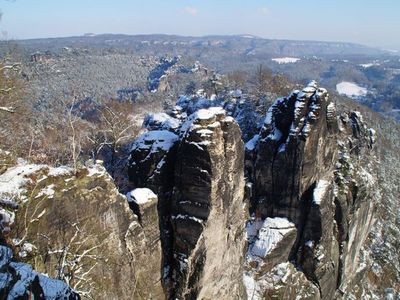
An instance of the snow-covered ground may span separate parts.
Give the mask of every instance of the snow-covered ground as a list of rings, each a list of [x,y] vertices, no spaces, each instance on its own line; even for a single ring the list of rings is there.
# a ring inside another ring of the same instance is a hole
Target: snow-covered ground
[[[368,88],[362,87],[353,82],[348,82],[344,81],[337,84],[336,87],[337,92],[341,95],[343,95],[347,96],[351,98],[356,98],[366,96],[368,92]]]
[[[374,66],[378,66],[381,64],[377,62],[373,62],[371,63],[367,63],[358,65],[361,66],[363,68],[369,68]]]
[[[287,57],[283,57],[281,58],[276,58],[270,59],[273,61],[279,64],[284,64],[295,63],[301,60],[299,59],[301,58]]]

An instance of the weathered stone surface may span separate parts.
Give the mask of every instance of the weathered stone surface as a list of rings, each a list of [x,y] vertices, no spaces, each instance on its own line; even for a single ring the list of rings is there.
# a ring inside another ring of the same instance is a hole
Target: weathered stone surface
[[[307,279],[303,272],[296,270],[295,266],[289,262],[285,262],[278,265],[266,272],[255,275],[252,273],[245,273],[243,278],[246,286],[247,294],[247,299],[291,299],[295,299],[320,300],[320,294],[318,288],[311,282]]]
[[[95,298],[143,299],[164,297],[161,285],[161,252],[159,238],[157,212],[141,218],[147,221],[141,224],[138,218],[130,209],[126,198],[118,192],[112,180],[103,167],[98,165],[88,168],[84,167],[76,171],[68,167],[54,168],[43,165],[18,165],[1,174],[0,183],[1,197],[13,196],[13,200],[19,204],[19,208],[15,211],[15,220],[11,227],[11,231],[5,239],[12,247],[16,257],[24,262],[31,264],[38,272],[46,273],[51,277],[62,279],[84,298],[90,297]],[[14,189],[11,194],[1,185],[5,183]]]
[[[170,123],[170,118],[164,117],[162,122],[151,122],[154,130],[148,133],[152,137],[152,142],[147,138],[139,138],[132,150],[129,169],[135,187],[148,187],[158,194],[159,202],[159,211],[163,257],[164,290],[168,298],[198,299],[209,298],[231,298],[245,295],[242,282],[243,254],[245,244],[244,235],[244,212],[243,208],[244,188],[244,148],[239,127],[232,117],[226,117],[226,112],[220,108],[200,109],[186,119],[183,110],[177,107],[173,112],[177,118],[185,120],[178,130],[164,123]],[[152,151],[158,142],[159,128],[165,128],[179,134],[179,141],[174,143],[168,150]],[[135,179],[137,170],[145,175],[140,182]],[[166,169],[156,167],[162,159],[165,163]]]
[[[376,141],[375,131],[367,127],[360,113],[353,110],[350,114],[345,113],[340,116],[340,141],[338,145],[339,157],[335,174],[335,203],[336,209],[335,218],[338,225],[338,236],[341,258],[337,297],[342,296],[346,298],[348,293],[352,288],[362,277],[357,273],[363,268],[360,268],[360,252],[375,220],[375,207],[377,202],[379,190],[376,185],[378,176],[374,175],[376,166],[374,155],[374,145]]]
[[[358,112],[352,112],[337,118],[335,105],[329,100],[326,90],[318,88],[313,81],[300,92],[295,90],[288,98],[278,99],[269,110],[263,127],[259,135],[248,148],[246,167],[249,178],[253,180],[252,200],[253,211],[262,218],[269,217],[284,217],[296,224],[297,232],[296,241],[293,245],[289,259],[296,262],[309,281],[318,288],[321,299],[330,299],[341,296],[361,277],[357,275],[359,254],[372,224],[374,207],[373,192],[367,180],[374,177],[370,175],[373,144],[376,138],[374,131],[367,128]],[[255,276],[261,276],[253,269]]]
[[[258,202],[257,208],[263,217],[268,216],[276,216],[287,217],[297,225],[301,224],[306,216],[303,213],[305,202],[302,198],[314,183],[325,174],[333,171],[335,159],[337,125],[335,119],[330,123],[326,117],[327,107],[330,104],[326,90],[317,88],[313,83],[300,92],[296,91],[287,98],[278,99],[269,110],[263,127],[260,133],[257,151],[257,158],[255,164],[255,192]]]
[[[153,130],[145,133],[141,136],[133,143],[129,160],[128,169],[129,178],[135,187],[148,187],[157,193],[159,188],[165,188],[169,189],[173,183],[170,179],[173,172],[173,167],[176,149],[179,139],[177,135],[167,130]]]
[[[189,299],[197,298],[202,299],[216,299],[239,297],[243,294],[243,288],[241,282],[243,260],[244,234],[244,216],[242,207],[244,194],[244,151],[239,127],[232,118],[226,117],[224,111],[211,108],[207,110],[200,110],[183,125],[184,135],[178,151],[175,173],[175,183],[173,199],[173,210],[172,221],[174,232],[174,246],[173,250],[177,265],[173,272],[177,279],[175,283],[175,297]]]

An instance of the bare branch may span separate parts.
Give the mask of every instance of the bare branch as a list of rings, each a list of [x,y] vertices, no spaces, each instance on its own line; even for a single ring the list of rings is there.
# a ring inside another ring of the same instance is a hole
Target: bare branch
[[[14,107],[0,107],[0,110],[3,111],[11,113],[15,113],[15,111],[16,111]]]

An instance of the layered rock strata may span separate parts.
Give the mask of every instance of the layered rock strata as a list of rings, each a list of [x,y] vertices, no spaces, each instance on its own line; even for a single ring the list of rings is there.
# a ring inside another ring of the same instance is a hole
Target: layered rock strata
[[[346,113],[337,118],[335,105],[329,99],[327,91],[317,87],[316,82],[312,82],[301,91],[294,91],[289,97],[278,99],[268,111],[264,125],[259,135],[247,149],[247,162],[249,177],[253,179],[251,195],[252,211],[262,220],[266,218],[285,218],[294,223],[297,229],[297,235],[287,244],[291,248],[288,260],[293,262],[306,276],[307,280],[318,288],[318,297],[322,299],[331,299],[344,296],[348,288],[357,277],[358,256],[373,222],[373,211],[374,203],[368,178],[372,178],[369,172],[373,171],[372,165],[374,137],[371,130],[366,127],[360,114],[356,112]],[[249,272],[256,277],[264,275],[258,269]],[[364,173],[363,179],[359,174]]]
[[[159,208],[159,214],[164,217],[164,223],[160,223],[164,238],[164,277],[164,285],[168,298],[195,299],[240,297],[244,296],[244,289],[241,280],[243,263],[244,239],[244,212],[243,208],[244,188],[244,148],[239,127],[232,117],[227,117],[225,111],[219,107],[200,110],[189,116],[179,129],[179,142],[160,158],[155,155],[146,155],[146,159],[139,161],[135,158],[144,146],[134,147],[131,154],[130,173],[134,179],[136,168],[142,169],[149,165],[157,166],[154,174],[161,174],[156,183],[150,176],[146,185],[159,192]],[[163,172],[163,165],[170,165],[173,171]],[[158,136],[170,135],[164,132]],[[157,138],[153,144],[157,144]]]

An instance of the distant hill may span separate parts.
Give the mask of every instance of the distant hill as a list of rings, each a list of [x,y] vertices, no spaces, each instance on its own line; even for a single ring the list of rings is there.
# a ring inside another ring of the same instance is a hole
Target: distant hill
[[[150,64],[140,73],[143,78],[132,79],[132,68],[128,67],[131,61],[138,69],[137,62],[143,56],[154,62],[165,56],[180,56],[191,63],[198,61],[211,69],[223,74],[238,70],[254,73],[256,66],[262,64],[267,66],[275,72],[284,74],[294,82],[304,84],[314,78],[333,92],[344,83],[348,85],[357,86],[364,91],[361,95],[346,95],[400,121],[400,53],[368,47],[352,43],[263,39],[252,35],[245,35],[190,37],[171,35],[86,34],[78,37],[46,38],[14,41],[10,44],[16,44],[20,52],[19,59],[28,64],[44,57],[49,57],[61,63],[66,57],[71,65],[104,66],[100,71],[106,77],[109,68],[111,78],[121,78],[113,85],[111,90],[104,88],[100,81],[95,94],[105,91],[108,96],[120,88],[138,88],[142,89],[147,76],[154,64]],[[71,76],[78,82],[87,80],[89,72],[78,73],[71,69]],[[0,54],[4,55],[10,47],[8,43],[3,42],[0,46]],[[117,69],[110,65],[110,58],[114,55],[118,63]],[[130,78],[124,85],[124,77]],[[140,81],[140,87],[132,84]],[[108,78],[107,85],[111,85]]]

